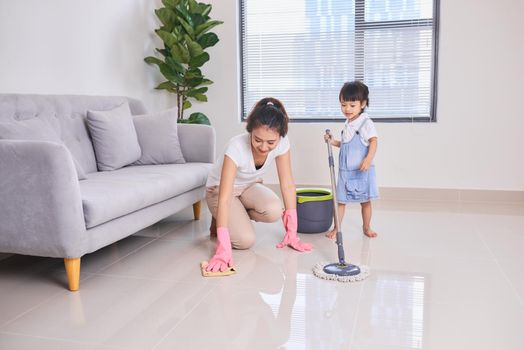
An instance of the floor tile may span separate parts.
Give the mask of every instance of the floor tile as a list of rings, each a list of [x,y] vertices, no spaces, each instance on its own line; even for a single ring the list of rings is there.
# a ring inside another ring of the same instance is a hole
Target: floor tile
[[[340,285],[326,281],[322,282],[309,275],[298,274],[284,279],[272,288],[231,288],[227,286],[217,286],[210,297],[206,299],[154,349],[186,348],[197,349],[275,349],[279,348],[292,349],[342,349],[350,343],[355,320],[351,315],[355,315],[358,303],[359,286]],[[194,337],[194,329],[204,329],[205,337]]]
[[[121,350],[125,348],[100,345],[96,344],[85,344],[67,341],[22,335],[4,333],[0,332],[0,348],[5,349],[43,350],[47,349],[58,350]]]
[[[486,215],[505,215],[520,216],[524,215],[524,204],[520,203],[492,203],[464,202],[459,203],[460,212],[469,213],[481,214]]]
[[[443,349],[450,350],[473,349],[524,349],[524,333],[520,330],[524,329],[524,310],[504,303],[486,303],[479,305],[453,303],[447,304],[429,303],[425,304],[415,300],[409,308],[391,303],[364,303],[360,306],[354,345],[356,349],[368,349],[372,350],[383,349],[425,349],[434,350]]]
[[[75,293],[63,292],[4,327],[3,331],[27,335],[82,342],[93,342],[99,344],[123,347],[127,349],[149,349],[161,338],[165,335],[192,310],[210,290],[204,282],[199,285],[176,283],[143,279],[96,276],[82,284],[82,290]]]
[[[504,275],[508,278],[510,283],[515,290],[519,296],[521,305],[524,306],[524,280],[523,276],[524,268],[524,261],[518,261],[502,259],[498,261],[500,265]]]
[[[0,330],[3,325],[28,311],[52,297],[67,288],[67,279],[64,266],[62,259],[47,258],[18,255],[13,255],[8,258],[0,262],[0,309]],[[82,281],[91,276],[86,273],[81,276]]]
[[[115,243],[90,254],[86,254],[81,260],[81,273],[95,273],[122,259],[123,258],[128,255],[149,243],[153,241],[153,238],[137,236],[131,236]]]
[[[509,259],[517,261],[524,262],[524,256],[522,248],[524,245],[524,217],[504,216],[494,216],[489,219],[482,217],[478,219],[476,230],[478,231],[481,238],[496,259]]]
[[[62,260],[14,255],[0,256],[0,348],[20,348],[81,349],[311,349],[394,350],[407,349],[524,349],[524,256],[521,252],[524,245],[524,213],[521,205],[433,201],[378,201],[374,207],[372,226],[380,235],[373,240],[363,235],[359,205],[348,206],[341,228],[346,262],[369,266],[371,274],[365,281],[346,283],[321,279],[311,274],[315,264],[338,262],[337,244],[322,234],[299,234],[300,240],[314,244],[314,251],[301,253],[287,247],[275,248],[285,234],[281,220],[274,223],[255,223],[256,240],[252,249],[232,251],[237,274],[227,277],[203,278],[198,264],[214,255],[215,241],[209,239],[210,214],[203,209],[201,220],[194,221],[191,206],[130,237],[82,258],[81,291],[73,293],[66,290],[66,279]]]
[[[488,260],[494,258],[491,252],[482,240],[473,224],[474,218],[468,215],[458,214],[426,213],[413,213],[409,212],[399,214],[381,213],[377,221],[376,228],[380,235],[378,239],[371,240],[370,245],[372,250],[378,255],[390,255],[432,258],[439,258],[445,255],[447,259],[465,259]]]
[[[161,235],[160,239],[164,240],[189,241],[196,241],[209,238],[210,233],[209,229],[211,218],[205,217],[198,220],[194,220],[172,221],[166,220],[162,221],[157,224],[161,227],[160,231],[164,233]]]
[[[519,297],[496,261],[452,260],[415,258],[407,256],[393,256],[375,255],[371,255],[371,275],[365,286],[364,295],[374,295],[378,293],[386,297],[391,292],[396,293],[397,278],[416,279],[424,295],[425,301],[444,302],[459,301],[463,303],[472,303],[479,304],[491,300],[503,300],[510,301],[517,305],[519,304]]]

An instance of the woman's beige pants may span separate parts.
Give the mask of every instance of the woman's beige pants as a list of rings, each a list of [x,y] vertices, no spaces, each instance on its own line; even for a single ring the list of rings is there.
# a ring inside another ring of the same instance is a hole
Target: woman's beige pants
[[[278,196],[271,190],[260,183],[256,183],[244,189],[234,189],[231,205],[229,212],[228,225],[232,247],[236,249],[246,249],[251,247],[255,241],[255,232],[251,220],[259,222],[274,222],[280,219],[283,211],[281,202]],[[218,206],[218,186],[207,188],[206,195],[206,201],[213,217],[216,218]]]

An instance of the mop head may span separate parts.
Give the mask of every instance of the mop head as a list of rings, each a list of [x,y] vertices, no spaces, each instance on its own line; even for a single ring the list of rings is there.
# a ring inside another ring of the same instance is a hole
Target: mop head
[[[202,276],[205,277],[214,277],[227,276],[232,275],[236,273],[236,271],[234,267],[229,267],[224,271],[216,271],[218,272],[207,271],[204,269],[208,266],[208,261],[202,261],[200,265],[201,269]]]
[[[313,267],[313,271],[314,275],[321,279],[332,280],[342,282],[357,282],[363,280],[369,276],[370,272],[369,267],[365,266],[359,266],[360,272],[356,274],[352,275],[347,274],[349,268],[355,266],[350,264],[344,265],[340,265],[337,263],[334,264],[329,262],[322,262],[317,264]],[[338,273],[328,273],[323,269],[327,266],[334,267],[334,270],[338,271]]]

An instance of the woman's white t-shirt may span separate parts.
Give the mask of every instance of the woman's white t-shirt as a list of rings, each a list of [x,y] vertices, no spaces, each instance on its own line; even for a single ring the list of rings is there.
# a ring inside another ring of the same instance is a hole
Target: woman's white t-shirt
[[[287,136],[281,138],[275,149],[270,151],[264,164],[260,169],[256,170],[251,147],[250,133],[245,133],[234,137],[230,140],[225,149],[224,155],[226,155],[237,165],[237,171],[233,186],[243,186],[257,182],[270,166],[276,157],[286,153],[290,148],[289,140]],[[220,182],[220,178],[223,164],[224,156],[222,155],[217,161],[213,167],[208,177],[206,184],[207,187],[218,186]]]

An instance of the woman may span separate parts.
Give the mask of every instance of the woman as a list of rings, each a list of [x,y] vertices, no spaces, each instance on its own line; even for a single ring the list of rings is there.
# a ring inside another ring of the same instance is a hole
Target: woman
[[[282,217],[286,233],[278,248],[289,246],[299,251],[308,251],[312,249],[311,244],[301,242],[297,236],[296,190],[291,170],[290,145],[287,137],[288,125],[288,117],[282,102],[274,98],[265,98],[257,102],[247,118],[246,133],[233,137],[226,147],[223,159],[215,165],[207,180],[206,200],[213,217],[210,234],[217,236],[216,252],[206,267],[206,271],[224,271],[229,267],[233,266],[232,249],[248,249],[255,243],[255,233],[251,220],[266,222],[273,222]],[[276,163],[281,191],[285,208],[283,214],[280,200],[276,194],[261,183],[260,176],[267,171],[274,160]]]

